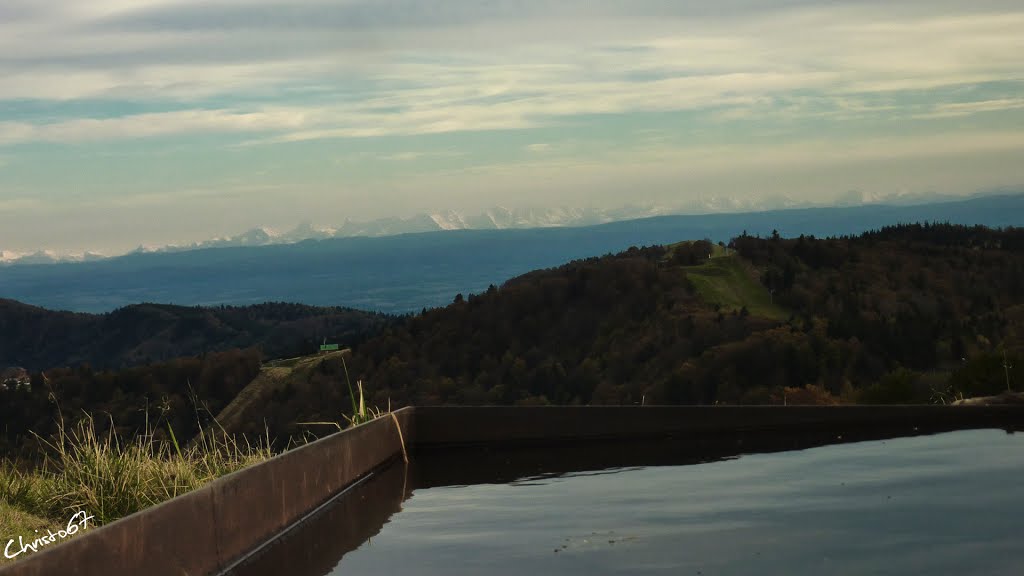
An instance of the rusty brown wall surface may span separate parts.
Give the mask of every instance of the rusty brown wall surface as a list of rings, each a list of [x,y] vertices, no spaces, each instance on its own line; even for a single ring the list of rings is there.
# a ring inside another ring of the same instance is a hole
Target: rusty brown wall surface
[[[411,478],[410,469],[414,466],[397,463],[380,471],[367,481],[358,483],[295,530],[286,533],[255,554],[244,563],[232,569],[226,576],[268,576],[328,574],[337,566],[345,554],[358,548],[381,531],[390,518],[401,510],[403,502],[410,497],[415,480]]]
[[[360,427],[336,434],[216,481],[203,488],[42,551],[0,570],[0,576],[38,576],[49,574],[72,576],[172,576],[216,574],[360,477],[401,452],[397,430],[391,418],[382,418]],[[549,446],[561,440],[630,439],[688,435],[763,430],[816,433],[865,431],[895,428],[945,430],[985,427],[1023,429],[1024,406],[985,406],[673,407],[642,407],[423,407],[396,412],[407,447],[419,444],[423,449],[450,444],[492,444],[530,442]]]
[[[401,453],[398,431],[392,418],[388,417],[327,437],[254,466],[219,479],[200,489],[46,549],[0,569],[1,576],[41,576],[51,574],[66,576],[200,576],[218,573],[232,562],[267,540],[345,487],[383,463]],[[407,443],[411,443],[415,436],[412,408],[395,412]]]
[[[561,439],[621,439],[655,437],[702,432],[749,430],[821,429],[850,430],[880,426],[893,427],[948,429],[987,427],[1005,428],[1024,424],[1024,406],[953,406],[933,405],[897,406],[847,406],[647,406],[613,407],[596,406],[562,407],[418,407],[416,415],[417,443],[421,445],[476,443],[545,442]]]

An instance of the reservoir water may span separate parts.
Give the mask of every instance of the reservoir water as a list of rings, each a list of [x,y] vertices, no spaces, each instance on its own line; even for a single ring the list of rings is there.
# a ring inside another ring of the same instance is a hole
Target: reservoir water
[[[473,459],[447,461],[439,483],[437,471],[425,474],[399,463],[340,500],[338,507],[256,562],[247,574],[270,573],[280,564],[296,574],[336,575],[391,574],[441,575],[484,574],[514,576],[552,574],[764,575],[831,574],[1024,575],[1024,435],[995,430],[972,430],[933,435],[832,445],[792,451],[743,455],[695,464],[617,467],[595,470],[507,475],[485,483],[469,472],[460,484],[458,468],[474,469]]]

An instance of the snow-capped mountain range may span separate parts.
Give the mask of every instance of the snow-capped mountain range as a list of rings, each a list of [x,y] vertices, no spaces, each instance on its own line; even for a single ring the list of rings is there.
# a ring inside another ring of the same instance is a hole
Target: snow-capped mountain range
[[[83,262],[99,260],[109,257],[96,252],[73,252],[61,253],[50,250],[42,250],[31,253],[22,253],[5,250],[0,250],[0,265],[9,264],[48,264],[62,262]]]
[[[346,220],[337,227],[317,227],[308,221],[285,233],[266,227],[258,227],[234,236],[219,237],[183,245],[141,246],[129,253],[176,252],[210,248],[256,246],[297,243],[306,240],[365,236],[376,237],[421,232],[452,230],[523,229],[527,228],[584,226],[656,216],[760,211],[829,205],[850,206],[881,203],[904,204],[940,200],[934,196],[896,194],[879,197],[852,190],[827,203],[814,203],[781,196],[762,198],[743,198],[719,196],[704,196],[687,203],[670,206],[651,204],[635,204],[612,209],[564,207],[548,208],[517,208],[495,207],[476,214],[452,210],[434,213],[423,213],[404,218],[394,217],[365,221]],[[91,252],[62,253],[49,250],[26,253],[0,250],[0,265],[25,264],[44,264],[92,261],[114,256]]]
[[[317,227],[308,221],[285,233],[266,227],[257,227],[237,236],[220,237],[192,244],[137,248],[136,252],[167,252],[222,247],[256,246],[294,243],[306,240],[363,236],[374,237],[423,232],[461,230],[485,230],[583,226],[644,217],[681,213],[677,210],[654,205],[631,206],[610,210],[560,207],[549,209],[534,208],[514,209],[497,207],[475,214],[452,210],[433,213],[420,213],[407,218],[392,217],[366,221],[346,220],[336,227]]]
[[[317,227],[307,221],[284,233],[268,227],[258,227],[234,236],[217,237],[204,241],[180,245],[140,246],[130,253],[177,252],[209,248],[255,246],[296,243],[306,240],[365,236],[376,237],[421,232],[478,229],[502,229],[570,226],[582,226],[643,217],[682,213],[678,210],[648,204],[645,206],[630,206],[609,210],[560,207],[551,209],[533,208],[513,209],[497,207],[475,214],[451,210],[434,213],[423,213],[404,218],[394,217],[365,221],[346,220],[337,227]],[[27,253],[2,250],[0,254],[0,264],[40,264],[89,261],[109,257],[94,252],[74,253],[61,253],[49,250]]]

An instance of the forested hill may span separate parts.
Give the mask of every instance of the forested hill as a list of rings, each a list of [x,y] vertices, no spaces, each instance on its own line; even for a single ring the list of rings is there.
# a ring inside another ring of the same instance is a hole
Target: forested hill
[[[47,310],[0,298],[0,367],[17,366],[33,370],[88,364],[96,368],[118,368],[236,348],[259,347],[268,358],[311,353],[324,338],[345,344],[358,342],[391,320],[388,316],[344,308],[275,303],[238,307],[190,307],[150,304],[131,305],[106,314],[87,314]]]
[[[1006,378],[1024,387],[1024,230],[915,225],[894,227],[856,237],[829,239],[739,236],[728,251],[702,242],[630,250],[617,255],[576,261],[558,268],[534,272],[404,321],[359,346],[347,365],[354,378],[362,378],[375,405],[482,404],[610,404],[830,402],[934,402],[1006,389]],[[266,401],[253,404],[249,422],[269,423],[276,432],[296,431],[292,424],[299,420],[336,420],[349,404],[339,362],[325,363],[314,378],[266,391]],[[1004,349],[1012,369],[1002,370]]]
[[[458,295],[450,305],[390,321],[341,310],[324,318],[314,309],[284,305],[222,310],[143,306],[106,317],[57,314],[35,343],[48,351],[97,355],[115,349],[122,358],[140,358],[139,334],[163,334],[158,341],[193,347],[191,323],[243,339],[259,336],[265,348],[284,334],[305,334],[336,325],[337,335],[379,324],[380,332],[356,344],[346,364],[353,380],[363,380],[371,405],[503,404],[922,403],[948,401],[960,397],[1024,389],[1024,230],[912,225],[887,228],[855,237],[828,239],[737,236],[726,247],[700,241],[642,248],[532,272],[475,295]],[[258,350],[232,351],[112,372],[81,367],[32,374],[32,386],[0,390],[0,419],[6,426],[0,446],[22,447],[30,429],[45,435],[60,414],[110,414],[126,434],[152,422],[171,423],[181,438],[196,429],[196,414],[205,419],[231,405],[231,431],[286,438],[312,431],[299,422],[339,422],[352,410],[340,354],[319,358],[298,370],[261,366]],[[65,326],[86,326],[97,323],[76,340],[58,340]],[[24,314],[45,314],[7,303]]]

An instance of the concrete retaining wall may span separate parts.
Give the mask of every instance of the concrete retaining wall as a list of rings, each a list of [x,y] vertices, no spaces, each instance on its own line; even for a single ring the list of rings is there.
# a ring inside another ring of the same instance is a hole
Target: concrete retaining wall
[[[320,576],[329,574],[347,553],[356,549],[378,534],[392,516],[400,511],[403,503],[411,494],[412,488],[408,483],[408,470],[412,467],[397,463],[374,474],[371,478],[348,489],[335,501],[297,527],[275,540],[224,576]]]
[[[391,417],[382,419],[336,434],[216,481],[203,488],[42,551],[0,570],[0,576],[38,576],[48,574],[71,576],[201,576],[217,574],[353,482],[401,453],[399,434]],[[933,431],[972,428],[1024,429],[1024,406],[843,406],[837,407],[439,407],[404,409],[396,412],[407,447],[421,446],[425,459],[445,446],[520,444],[547,447],[566,441],[631,440],[646,438],[696,438],[702,441],[739,433],[748,436],[765,430],[818,437],[830,433],[893,431]]]
[[[401,454],[398,431],[392,418],[381,418],[365,425],[330,436],[257,465],[214,481],[210,485],[41,551],[0,570],[1,576],[39,576],[58,573],[64,576],[201,576],[220,572],[231,563],[297,520],[342,489],[380,465]],[[406,443],[414,442],[413,409],[404,409],[396,412]]]

